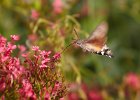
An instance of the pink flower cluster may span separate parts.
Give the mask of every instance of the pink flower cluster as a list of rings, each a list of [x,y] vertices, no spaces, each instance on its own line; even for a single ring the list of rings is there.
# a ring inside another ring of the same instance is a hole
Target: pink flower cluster
[[[84,92],[87,99],[88,100],[103,100],[103,96],[100,90],[99,90],[95,88],[91,88],[90,90],[86,84],[82,84],[81,87]],[[67,100],[78,100],[82,98],[80,98],[81,96],[77,93],[77,89],[80,87],[76,85],[78,84],[74,84],[74,83],[70,86],[71,88],[72,90],[73,88],[73,92],[69,93],[68,97],[69,99]]]
[[[18,40],[19,38],[18,36],[12,35],[11,36],[12,42],[8,42],[7,43],[7,39],[1,36],[0,37],[0,92],[2,92],[8,88],[12,87],[13,82],[21,77],[25,70],[23,66],[21,64],[19,58],[15,57],[12,57],[12,54],[13,50],[14,50],[18,47],[12,43],[13,42]]]
[[[49,100],[52,98],[62,98],[65,94],[66,90],[66,86],[63,84],[62,77],[57,70],[56,65],[55,63],[59,61],[60,57],[60,53],[56,53],[55,55],[52,55],[51,51],[41,50],[40,50],[38,46],[33,46],[31,52],[25,52],[26,48],[22,45],[15,45],[15,41],[17,41],[19,40],[19,36],[15,35],[11,35],[11,41],[9,42],[8,43],[7,39],[2,36],[0,36],[0,93],[3,95],[0,98],[4,98],[7,99],[7,95],[6,93],[10,94],[11,93],[15,93],[15,95],[11,95],[17,97],[17,93],[19,95],[18,97],[20,98],[17,99],[24,99],[22,100],[30,99],[35,100],[39,98],[43,98],[47,100]],[[20,52],[16,52],[16,56],[13,56],[14,50],[16,49]],[[44,90],[43,91],[43,92],[40,91]],[[39,94],[42,93],[42,95]],[[21,56],[22,54],[22,58]]]
[[[138,74],[132,73],[128,73],[124,78],[124,82],[127,87],[129,87],[134,90],[139,90],[140,88],[140,76],[136,75]]]
[[[51,53],[51,51],[41,50],[40,50],[38,46],[33,46],[32,49],[33,52],[34,50],[34,56],[33,54],[34,58],[32,62],[32,59],[29,59],[30,54],[29,56],[29,54],[24,54],[21,56],[25,57],[26,61],[26,63],[27,61],[30,66],[40,68],[38,67],[42,68],[45,68],[49,66],[53,67],[54,65],[53,66],[54,62],[55,62],[59,60],[60,58],[60,53],[56,53],[56,54],[52,56],[54,57],[50,57]]]

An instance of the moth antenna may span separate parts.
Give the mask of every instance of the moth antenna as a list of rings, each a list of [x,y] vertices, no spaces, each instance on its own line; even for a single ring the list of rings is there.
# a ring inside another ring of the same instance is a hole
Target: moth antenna
[[[71,43],[63,49],[61,53],[62,53],[66,50],[69,48],[67,47],[69,47],[74,44],[75,44],[77,40],[78,39],[79,39],[78,33],[77,32],[75,28],[74,29],[75,34],[77,38],[77,39],[72,39],[75,41]]]
[[[69,48],[67,47],[69,47],[74,44],[76,43],[76,39],[75,41],[71,43],[62,50],[61,54]]]
[[[75,34],[77,38],[78,40],[79,38],[79,36],[75,28],[74,29]]]

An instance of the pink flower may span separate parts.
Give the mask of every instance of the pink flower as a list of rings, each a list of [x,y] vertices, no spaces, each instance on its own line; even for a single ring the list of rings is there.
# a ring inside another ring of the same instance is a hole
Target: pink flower
[[[56,82],[53,89],[54,92],[58,90],[61,86],[61,83],[57,82]]]
[[[88,100],[103,100],[103,98],[100,92],[94,90],[90,90],[92,91],[89,91],[88,96]]]
[[[19,89],[19,91],[21,98],[28,99],[30,98],[31,99],[35,100],[36,99],[36,95],[33,90],[32,87],[31,83],[26,79],[23,79],[22,82],[22,87],[23,88]]]
[[[44,98],[45,100],[49,100],[50,99],[50,95],[49,92],[46,91],[45,97]]]
[[[3,92],[5,90],[6,86],[6,84],[4,78],[1,78],[0,81],[0,92]]]
[[[15,41],[17,41],[21,38],[17,35],[11,35],[11,39]]]
[[[26,49],[27,48],[23,45],[19,45],[18,47],[20,51],[20,52],[24,52]]]
[[[39,18],[39,14],[36,10],[32,10],[31,13],[31,17],[33,20],[37,20]]]
[[[41,64],[48,64],[46,63],[50,62],[50,58],[45,58],[47,59],[42,60]]]
[[[33,42],[37,40],[38,38],[37,34],[29,34],[28,37],[29,41]]]
[[[40,52],[40,54],[44,60],[46,58],[51,54],[51,51],[48,51],[48,52],[44,50]]]
[[[44,64],[43,64],[38,67],[42,68],[46,68],[48,66]]]
[[[32,49],[34,51],[38,51],[39,49],[39,47],[37,46],[33,46]]]
[[[139,89],[140,89],[140,80],[139,76],[134,73],[130,73],[126,75],[124,79],[124,83],[128,86],[136,90]]]
[[[25,54],[20,55],[25,58],[28,57],[28,53],[23,53]]]
[[[9,58],[9,56],[5,56],[1,55],[2,57],[1,62],[6,62]]]
[[[11,44],[13,43],[8,42],[7,47],[8,45],[8,48],[12,50],[16,49],[16,45]]]
[[[63,5],[62,0],[54,0],[53,5],[52,3],[54,13],[56,14],[60,14],[61,13],[63,9]]]
[[[4,52],[5,50],[5,48],[4,47],[0,47],[0,53]]]
[[[60,59],[61,56],[60,53],[57,53],[52,57],[56,60]]]
[[[7,39],[3,37],[0,35],[0,47],[4,47],[6,44]]]
[[[42,96],[44,96],[44,100],[50,100],[51,97],[50,94],[46,88],[45,86],[41,91],[40,94]]]
[[[72,92],[72,94],[71,92],[68,96],[69,99],[67,100],[79,100],[79,97],[77,93]]]
[[[64,98],[60,98],[60,100],[66,100]]]

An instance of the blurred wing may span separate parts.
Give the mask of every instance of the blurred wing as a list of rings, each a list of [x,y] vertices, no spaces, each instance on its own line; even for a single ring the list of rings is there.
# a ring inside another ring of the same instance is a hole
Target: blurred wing
[[[106,36],[108,29],[108,27],[107,22],[103,22],[98,26],[97,27],[95,30],[87,40],[86,38],[86,43],[90,44],[91,45],[98,47],[96,48],[101,48],[102,50],[102,48],[105,44],[107,39]]]

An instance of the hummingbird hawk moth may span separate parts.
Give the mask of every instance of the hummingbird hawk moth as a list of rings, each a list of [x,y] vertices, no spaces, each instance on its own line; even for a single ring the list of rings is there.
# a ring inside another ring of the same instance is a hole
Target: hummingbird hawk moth
[[[74,39],[76,40],[68,46],[72,45],[71,44],[75,44],[80,47],[85,51],[87,51],[95,54],[104,55],[110,58],[114,57],[113,56],[111,49],[108,49],[110,48],[106,45],[107,37],[106,37],[108,29],[108,24],[105,22],[101,22],[103,23],[99,24],[93,32],[88,38],[84,39]],[[75,29],[75,32],[78,38],[78,35]]]

